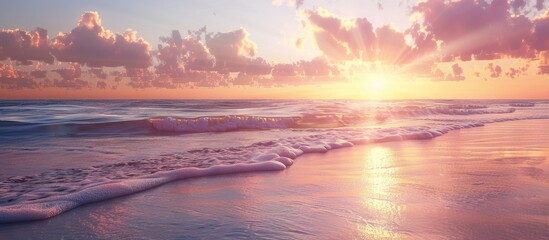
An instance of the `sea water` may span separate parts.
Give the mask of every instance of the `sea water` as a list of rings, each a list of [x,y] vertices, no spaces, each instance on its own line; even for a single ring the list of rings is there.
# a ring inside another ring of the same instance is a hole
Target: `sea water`
[[[431,139],[457,129],[477,127],[496,122],[549,118],[549,101],[465,100],[366,101],[336,100],[248,100],[244,101],[196,100],[101,100],[53,101],[0,101],[0,222],[12,222],[48,218],[84,204],[113,198],[149,189],[175,180],[243,172],[280,171],[290,166],[302,154],[317,153],[356,145],[393,141]]]

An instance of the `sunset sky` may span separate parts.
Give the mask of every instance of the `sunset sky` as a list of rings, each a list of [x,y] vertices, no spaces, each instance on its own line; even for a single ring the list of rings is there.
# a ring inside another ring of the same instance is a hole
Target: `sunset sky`
[[[549,98],[549,0],[435,0],[345,1],[327,0],[139,1],[4,1],[0,11],[0,98],[212,98],[351,98],[355,99],[462,98],[487,99],[494,98],[517,99]]]

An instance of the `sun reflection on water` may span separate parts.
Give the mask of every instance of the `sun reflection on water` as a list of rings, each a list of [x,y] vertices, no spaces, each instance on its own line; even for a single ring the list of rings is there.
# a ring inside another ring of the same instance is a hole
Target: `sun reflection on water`
[[[394,231],[394,229],[400,219],[403,206],[397,204],[395,201],[398,197],[398,193],[394,190],[399,181],[397,174],[398,170],[395,166],[395,160],[393,151],[389,148],[378,146],[367,149],[364,160],[365,161],[363,175],[363,186],[362,201],[365,209],[372,218],[365,223],[361,223],[357,227],[360,236],[369,239],[389,239],[402,237],[399,233]]]

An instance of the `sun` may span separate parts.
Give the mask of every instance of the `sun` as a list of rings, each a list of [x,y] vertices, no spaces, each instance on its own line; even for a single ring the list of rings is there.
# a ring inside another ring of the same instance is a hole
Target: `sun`
[[[371,90],[378,91],[382,90],[383,88],[383,80],[379,78],[375,78],[370,81],[370,84]]]

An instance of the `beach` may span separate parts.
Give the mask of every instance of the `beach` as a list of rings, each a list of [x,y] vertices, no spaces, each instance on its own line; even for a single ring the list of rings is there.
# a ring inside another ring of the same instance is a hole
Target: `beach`
[[[46,220],[6,224],[0,225],[0,235],[2,239],[73,238],[165,239],[549,239],[549,145],[549,135],[544,131],[549,125],[548,120],[525,120],[490,124],[482,127],[458,130],[434,139],[370,144],[334,150],[326,153],[310,154],[299,157],[291,167],[279,172],[248,173],[198,178],[172,182],[150,190],[127,196],[85,205]]]

